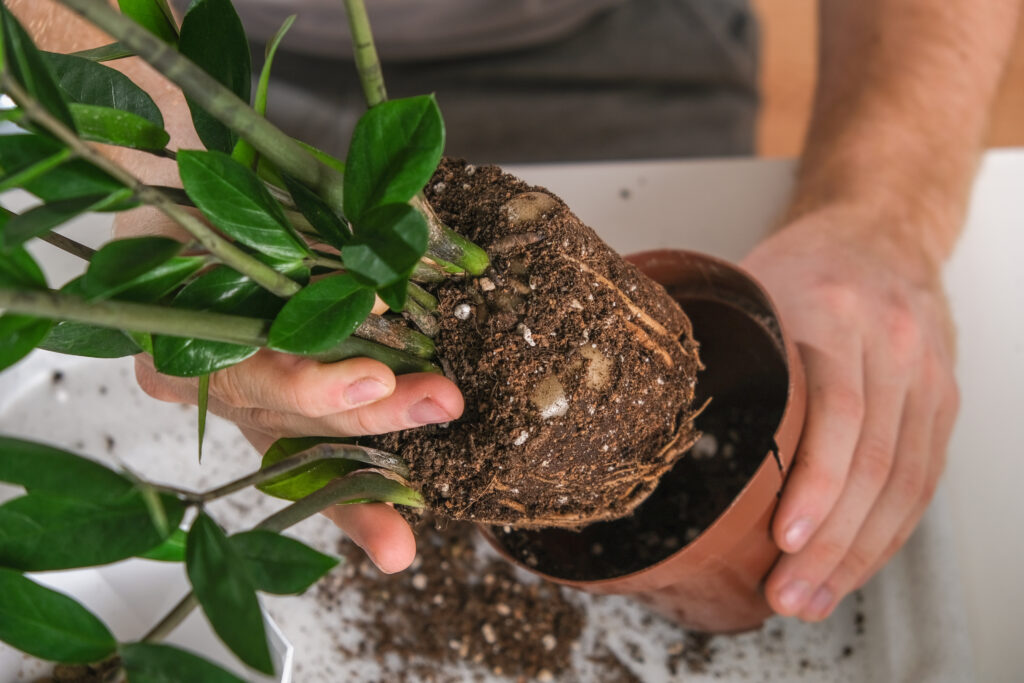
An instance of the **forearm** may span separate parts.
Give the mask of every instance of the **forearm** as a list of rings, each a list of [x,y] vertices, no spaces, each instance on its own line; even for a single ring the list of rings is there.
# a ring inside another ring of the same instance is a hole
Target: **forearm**
[[[958,234],[992,102],[1013,39],[1019,0],[944,0],[821,0],[819,87],[789,218],[793,219],[828,205],[842,203],[866,206],[898,245],[923,251],[922,257],[934,268],[950,253]]]
[[[41,50],[66,53],[93,48],[112,42],[108,36],[53,0],[3,0],[28,31]],[[111,67],[123,72],[150,95],[161,110],[166,128],[171,137],[169,148],[202,148],[201,144],[192,126],[189,112],[181,91],[139,58],[129,58],[106,63]],[[173,161],[158,158],[145,153],[119,148],[107,147],[105,152],[142,180],[154,184],[181,185]],[[116,0],[111,0],[111,4],[116,6]]]

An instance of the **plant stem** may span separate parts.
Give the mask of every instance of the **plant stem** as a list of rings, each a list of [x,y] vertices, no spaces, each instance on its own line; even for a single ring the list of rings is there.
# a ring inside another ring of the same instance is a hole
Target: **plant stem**
[[[410,282],[410,295],[407,299],[405,309],[401,314],[410,321],[427,337],[432,339],[437,336],[439,329],[439,325],[437,319],[411,295],[413,285]]]
[[[435,347],[430,338],[404,326],[377,315],[370,314],[357,329],[356,334],[361,338],[377,342],[386,346],[399,349],[412,355],[427,359],[432,358],[435,352]]]
[[[367,106],[371,108],[387,100],[387,95],[382,72],[365,6],[363,0],[345,0],[344,3],[353,44],[354,57]]]
[[[428,311],[436,311],[438,307],[438,300],[432,295],[424,289],[411,281],[408,289],[409,297],[421,306]]]
[[[15,81],[4,72],[0,79],[0,83],[9,96],[22,108],[28,117],[51,132],[56,137],[67,145],[75,155],[102,170],[132,190],[140,201],[156,208],[180,225],[196,238],[206,249],[223,263],[248,276],[254,281],[278,296],[289,297],[298,292],[301,286],[269,266],[250,256],[223,238],[199,219],[158,190],[142,183],[117,163],[109,159],[85,142],[42,107]]]
[[[194,500],[205,503],[251,486],[256,486],[296,470],[318,462],[340,459],[354,460],[392,469],[402,476],[408,476],[408,469],[400,459],[389,453],[352,444],[324,444],[323,447],[318,446],[302,451],[277,462],[272,465],[211,490],[200,494]]]
[[[294,177],[317,191],[331,207],[340,212],[342,208],[342,175],[332,168],[322,163],[295,141],[253,110],[232,92],[172,47],[112,8],[106,3],[93,0],[58,0],[63,4],[106,32],[147,62],[178,86],[198,105],[251,144],[282,171]]]
[[[421,261],[416,264],[410,278],[412,280],[418,282],[436,284],[446,281],[450,275],[444,269],[436,264]]]
[[[481,275],[490,264],[489,258],[483,249],[445,225],[436,214],[421,193],[410,202],[426,219],[429,231],[428,255],[437,259],[457,265],[473,275]]]
[[[141,639],[146,642],[157,642],[162,640],[166,637],[185,620],[198,605],[198,601],[193,592],[189,591],[171,611]]]
[[[134,56],[133,52],[124,48],[123,46],[116,42],[94,48],[71,53],[72,56],[88,59],[91,61],[100,62],[115,60]]]
[[[70,254],[78,257],[86,261],[90,261],[96,250],[57,233],[51,231],[40,236],[40,239]]]
[[[91,302],[76,296],[50,290],[20,290],[0,289],[0,307],[11,312],[59,320],[69,320],[117,329],[226,342],[249,346],[266,347],[270,321],[233,315],[111,300]],[[427,360],[363,339],[349,337],[328,351],[309,355],[314,359],[330,362],[358,356],[374,358],[384,363],[397,373],[441,371]]]

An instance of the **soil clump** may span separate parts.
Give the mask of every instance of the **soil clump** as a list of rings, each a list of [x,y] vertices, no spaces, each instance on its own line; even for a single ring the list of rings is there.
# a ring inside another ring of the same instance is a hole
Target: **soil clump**
[[[579,527],[595,521],[621,518],[641,503],[697,436],[692,424],[695,381],[700,365],[688,318],[666,291],[612,251],[558,199],[493,167],[477,167],[446,159],[427,188],[425,196],[446,224],[488,250],[493,267],[480,278],[453,278],[438,287],[440,331],[435,341],[443,368],[464,393],[466,412],[457,422],[363,440],[404,458],[429,507],[438,517],[523,527]]]

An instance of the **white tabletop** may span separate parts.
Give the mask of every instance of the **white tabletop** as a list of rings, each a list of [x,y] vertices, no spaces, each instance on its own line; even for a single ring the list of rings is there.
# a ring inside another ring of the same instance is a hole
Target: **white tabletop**
[[[984,681],[1016,680],[1024,670],[1024,649],[1018,645],[1015,616],[1024,612],[1024,590],[1018,581],[1024,567],[1024,546],[1017,524],[1024,516],[1024,496],[1016,495],[1015,484],[1024,480],[1024,463],[1017,451],[1024,439],[1024,422],[1019,413],[1024,404],[1024,273],[1014,260],[1024,253],[1024,233],[1017,224],[1024,211],[1024,149],[989,152],[981,165],[965,234],[949,267],[946,278],[959,331],[958,376],[962,392],[962,410],[952,442],[946,482],[948,506],[952,512],[956,557],[942,558],[959,568],[977,679]],[[578,215],[622,253],[664,247],[683,247],[737,260],[769,230],[784,203],[793,179],[791,161],[747,160],[656,162],[523,166],[508,169],[531,183],[544,185],[565,199]],[[69,277],[79,266],[47,245],[33,247],[56,285]],[[98,244],[106,238],[107,222],[87,219],[61,231],[88,244]]]

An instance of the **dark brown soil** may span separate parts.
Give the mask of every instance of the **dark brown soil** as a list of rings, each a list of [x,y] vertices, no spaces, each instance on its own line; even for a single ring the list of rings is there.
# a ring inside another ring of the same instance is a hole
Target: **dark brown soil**
[[[450,280],[437,291],[441,329],[436,341],[443,366],[465,395],[466,413],[458,422],[374,439],[373,444],[404,457],[431,510],[441,517],[526,527],[578,527],[589,522],[623,517],[644,500],[697,436],[692,426],[695,377],[700,364],[686,315],[662,288],[614,253],[559,200],[492,167],[475,168],[458,161],[444,161],[427,190],[427,198],[447,224],[489,250],[494,270],[481,278]]]
[[[627,518],[593,524],[579,531],[555,529],[529,530],[494,527],[495,536],[516,559],[549,575],[578,580],[598,580],[628,574],[661,561],[699,536],[730,504],[774,447],[774,433],[779,423],[786,394],[786,371],[769,332],[733,307],[711,301],[685,302],[693,321],[695,335],[704,345],[707,368],[700,376],[696,401],[712,400],[694,422],[704,435],[662,480],[657,490]],[[755,368],[740,379],[732,379],[737,366]]]
[[[444,672],[457,662],[515,680],[554,681],[570,666],[570,651],[582,630],[584,617],[580,607],[564,598],[560,587],[540,581],[520,582],[508,563],[479,556],[475,551],[476,532],[472,524],[454,523],[442,532],[428,526],[418,531],[418,557],[412,570],[385,576],[372,569],[360,548],[343,540],[338,550],[348,561],[345,570],[318,584],[321,602],[328,605],[343,600],[359,600],[361,617],[353,624],[365,635],[355,656],[373,656],[383,668],[386,680],[398,683],[449,680]]]

